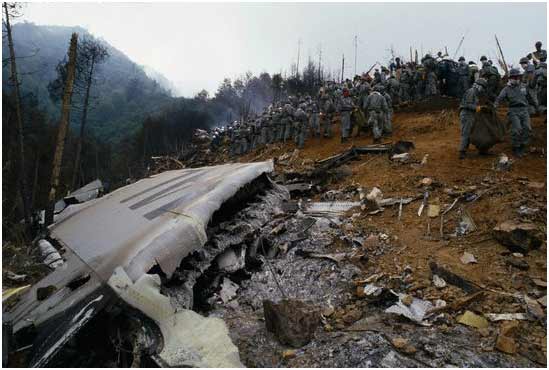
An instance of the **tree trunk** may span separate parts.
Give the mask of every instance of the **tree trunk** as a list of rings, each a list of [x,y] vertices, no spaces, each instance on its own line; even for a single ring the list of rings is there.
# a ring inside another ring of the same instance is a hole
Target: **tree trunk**
[[[17,134],[19,149],[19,165],[20,173],[18,174],[20,186],[20,190],[23,206],[24,219],[27,227],[31,227],[30,212],[30,208],[28,196],[28,190],[25,166],[24,143],[23,122],[19,84],[16,65],[16,60],[9,16],[8,5],[4,1],[3,5],[5,13],[6,19],[5,21],[7,34],[10,57],[10,68],[11,70],[10,77],[14,90],[13,90],[15,101],[16,111]],[[15,194],[11,194],[7,196],[15,197]]]
[[[71,101],[75,76],[77,44],[78,35],[74,32],[71,38],[69,50],[69,61],[67,71],[67,78],[63,95],[61,117],[53,162],[50,189],[48,200],[48,206],[46,212],[45,222],[46,226],[50,225],[53,221],[53,215],[59,181],[63,153],[70,120]]]
[[[80,130],[80,135],[77,141],[77,145],[73,172],[72,183],[72,190],[76,190],[79,176],[80,164],[82,147],[85,130],[86,123],[89,103],[90,92],[93,80],[93,74],[95,62],[95,58],[93,55],[92,58],[91,63],[86,82],[86,89],[82,116]]]

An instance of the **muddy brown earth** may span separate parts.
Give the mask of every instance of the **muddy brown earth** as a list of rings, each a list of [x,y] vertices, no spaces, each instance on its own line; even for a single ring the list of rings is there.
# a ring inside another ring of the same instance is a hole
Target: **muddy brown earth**
[[[357,246],[342,242],[342,236],[368,238],[358,251],[366,256],[358,262],[350,260],[340,264],[297,257],[292,250],[272,261],[283,281],[282,286],[307,285],[317,288],[317,293],[303,291],[297,298],[307,300],[323,309],[333,306],[333,313],[325,317],[312,342],[302,348],[294,349],[280,345],[272,334],[266,331],[260,301],[278,293],[268,271],[241,284],[236,302],[211,313],[224,317],[240,350],[243,362],[249,366],[359,367],[364,366],[506,366],[542,367],[546,365],[546,145],[546,124],[543,117],[532,117],[533,136],[529,153],[523,158],[512,158],[509,135],[487,155],[480,155],[471,147],[466,160],[458,160],[460,125],[457,111],[445,108],[439,111],[394,113],[394,135],[388,141],[406,140],[415,143],[411,163],[395,163],[385,155],[361,155],[359,159],[345,164],[347,176],[322,188],[320,192],[309,197],[319,201],[327,191],[334,190],[338,200],[358,200],[356,189],[371,190],[374,186],[381,190],[384,198],[419,196],[429,189],[429,204],[439,205],[441,210],[447,209],[460,193],[464,195],[441,221],[440,216],[429,218],[426,209],[418,216],[421,199],[403,206],[400,220],[398,206],[386,207],[381,213],[371,214],[364,210],[352,210],[325,234],[333,236],[331,243],[318,245],[317,251],[323,253],[357,253]],[[377,285],[432,302],[442,300],[450,305],[470,295],[461,288],[448,283],[443,289],[435,287],[432,280],[431,261],[467,280],[485,293],[460,309],[447,311],[427,327],[420,326],[407,319],[383,312],[391,302],[372,302],[356,295],[356,282],[378,273]],[[293,154],[291,160],[278,165],[277,172],[297,172],[311,166],[313,162],[344,151],[353,145],[361,146],[373,143],[370,136],[354,137],[350,143],[340,143],[337,127],[332,139],[308,139],[303,150],[296,151],[293,144],[272,145],[263,150],[246,154],[240,161],[253,161]],[[533,222],[544,239],[541,247],[521,255],[513,255],[511,250],[494,239],[491,229],[507,220]],[[527,315],[527,320],[489,321],[486,328],[476,328],[458,323],[459,316],[467,310],[477,315],[511,313],[528,313],[533,309],[543,316]],[[513,161],[510,171],[496,170],[494,166],[502,152]],[[465,214],[476,226],[463,236],[455,233]],[[460,260],[464,253],[471,253],[477,262],[465,264]],[[254,279],[273,288],[269,294],[263,294]],[[315,238],[311,237],[305,249],[315,249]],[[526,304],[527,299],[537,300],[534,308]],[[425,178],[431,179],[428,188],[420,182]],[[534,210],[528,214],[519,213],[520,208]],[[398,347],[402,338],[410,347]],[[498,118],[506,120],[506,111],[501,111]],[[325,287],[321,280],[331,281]],[[512,335],[506,328],[513,326]]]

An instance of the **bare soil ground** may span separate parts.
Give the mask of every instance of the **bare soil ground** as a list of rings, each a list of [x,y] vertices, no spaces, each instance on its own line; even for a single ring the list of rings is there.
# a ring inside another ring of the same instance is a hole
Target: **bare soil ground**
[[[470,147],[467,160],[459,160],[457,148],[460,140],[460,125],[457,111],[449,109],[432,112],[396,112],[394,116],[393,136],[386,141],[406,140],[415,143],[414,157],[418,162],[428,155],[425,165],[393,163],[386,155],[362,155],[360,159],[347,164],[353,173],[325,190],[342,190],[350,187],[379,188],[385,197],[404,197],[418,195],[424,190],[419,181],[427,177],[434,181],[428,203],[438,203],[444,211],[455,199],[448,193],[459,191],[470,191],[482,195],[476,201],[458,204],[444,219],[443,230],[445,236],[454,232],[463,212],[468,212],[477,226],[476,230],[461,237],[440,238],[440,217],[431,219],[431,238],[426,237],[428,219],[426,210],[418,217],[419,200],[403,206],[402,218],[398,220],[398,206],[387,208],[381,213],[370,215],[364,212],[352,221],[355,230],[362,230],[366,236],[370,230],[381,231],[390,236],[398,247],[377,255],[373,252],[363,270],[364,278],[376,273],[392,275],[402,272],[407,265],[411,267],[415,287],[413,296],[431,300],[442,299],[450,303],[465,296],[464,292],[450,285],[440,290],[432,285],[429,264],[432,261],[486,289],[487,293],[484,298],[470,305],[468,309],[479,314],[525,312],[525,306],[507,294],[518,294],[538,298],[546,295],[547,248],[545,240],[540,249],[530,252],[521,259],[529,264],[526,271],[507,264],[511,252],[492,237],[492,228],[507,220],[533,221],[546,235],[546,146],[546,124],[543,117],[532,118],[533,134],[530,151],[524,158],[516,159],[511,157],[511,148],[509,134],[504,142],[495,146],[489,155],[480,155]],[[341,144],[336,124],[332,139],[309,138],[292,166],[298,170],[311,162],[325,158],[348,149],[351,145],[360,146],[373,143],[371,136],[362,136]],[[546,322],[519,321],[517,357],[521,355],[540,364],[546,364]],[[295,150],[294,144],[281,144],[243,156],[240,161],[254,161],[277,157]],[[493,166],[500,153],[505,153],[514,160],[510,171],[496,171]],[[491,323],[491,329],[473,331],[479,338],[489,336],[495,341],[498,334],[498,323]],[[520,206],[540,209],[535,215],[524,217],[516,213]],[[464,252],[472,253],[478,262],[469,265],[459,261]],[[502,120],[506,120],[506,111],[497,113]],[[287,167],[278,166],[277,170],[284,171]]]

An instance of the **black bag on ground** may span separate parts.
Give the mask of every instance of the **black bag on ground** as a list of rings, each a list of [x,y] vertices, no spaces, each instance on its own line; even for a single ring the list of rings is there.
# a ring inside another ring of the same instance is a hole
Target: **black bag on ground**
[[[505,139],[506,130],[503,122],[498,119],[495,113],[492,109],[483,107],[475,116],[473,127],[471,131],[470,141],[481,153],[485,153],[494,145],[501,142]]]

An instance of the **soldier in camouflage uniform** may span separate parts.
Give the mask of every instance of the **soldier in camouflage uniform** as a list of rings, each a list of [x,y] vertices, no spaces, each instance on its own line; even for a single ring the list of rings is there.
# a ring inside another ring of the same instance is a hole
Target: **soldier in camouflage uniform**
[[[390,136],[392,133],[392,118],[393,114],[392,99],[390,95],[386,92],[384,87],[383,86],[379,86],[378,90],[381,95],[385,98],[387,105],[387,110],[385,116],[385,118],[383,124],[383,134],[386,135]]]
[[[534,76],[534,83],[536,87],[538,101],[541,112],[546,112],[547,106],[546,107],[547,101],[547,70],[546,61],[542,59],[539,63],[535,71]]]
[[[517,157],[521,157],[525,154],[527,146],[529,143],[531,131],[530,116],[528,110],[529,100],[529,96],[526,90],[526,87],[521,84],[521,75],[518,69],[514,68],[510,70],[509,81],[497,97],[494,103],[494,108],[498,107],[500,103],[507,102],[509,107],[508,118],[511,124],[511,138],[513,150],[513,154]]]
[[[381,95],[379,91],[379,87],[376,86],[374,90],[368,97],[364,102],[363,107],[364,111],[368,112],[368,122],[372,129],[375,144],[379,142],[383,132],[384,122],[387,113],[388,107],[385,98]]]
[[[458,61],[458,97],[462,97],[469,88],[470,78],[470,73],[469,66],[466,62],[464,57],[462,55]]]
[[[317,103],[311,99],[309,97],[309,101],[307,107],[307,113],[309,114],[310,120],[310,127],[312,132],[312,136],[315,137],[319,137],[320,135],[320,120],[319,113],[320,111]]]
[[[547,53],[546,50],[542,49],[542,43],[543,42],[539,41],[535,44],[536,51],[532,53],[534,65],[536,66],[541,62],[546,62],[547,57]]]
[[[529,101],[533,102],[529,107],[529,112],[531,115],[537,112],[539,108],[538,106],[536,86],[534,81],[535,67],[534,65],[530,63],[528,58],[524,57],[520,59],[520,64],[524,72],[522,76],[522,83],[526,88],[528,94],[530,98]]]
[[[394,75],[390,75],[386,82],[386,91],[390,96],[393,103],[393,104],[398,105],[400,101],[400,84],[399,82]]]
[[[481,70],[479,72],[479,77],[484,78],[487,82],[486,96],[490,101],[494,101],[497,95],[499,89],[499,85],[501,77],[496,67],[491,65],[486,59],[486,57],[483,57],[484,59]]]
[[[341,125],[341,142],[347,141],[352,132],[351,119],[351,112],[354,107],[353,101],[348,88],[343,88],[343,95],[340,101],[340,105]]]
[[[409,67],[408,66],[401,70],[400,79],[400,101],[403,102],[407,102],[411,101],[411,93],[410,95],[412,79],[413,78],[412,73]]]
[[[466,152],[469,146],[470,140],[470,136],[474,121],[475,114],[479,105],[479,97],[487,86],[487,81],[480,77],[473,85],[473,87],[469,88],[464,94],[461,101],[460,106],[461,139],[459,150],[459,158],[463,160],[466,156]]]
[[[290,103],[289,102],[284,105],[283,110],[283,114],[282,119],[281,121],[284,128],[283,141],[286,142],[290,140],[293,136],[293,119],[294,109]]]

